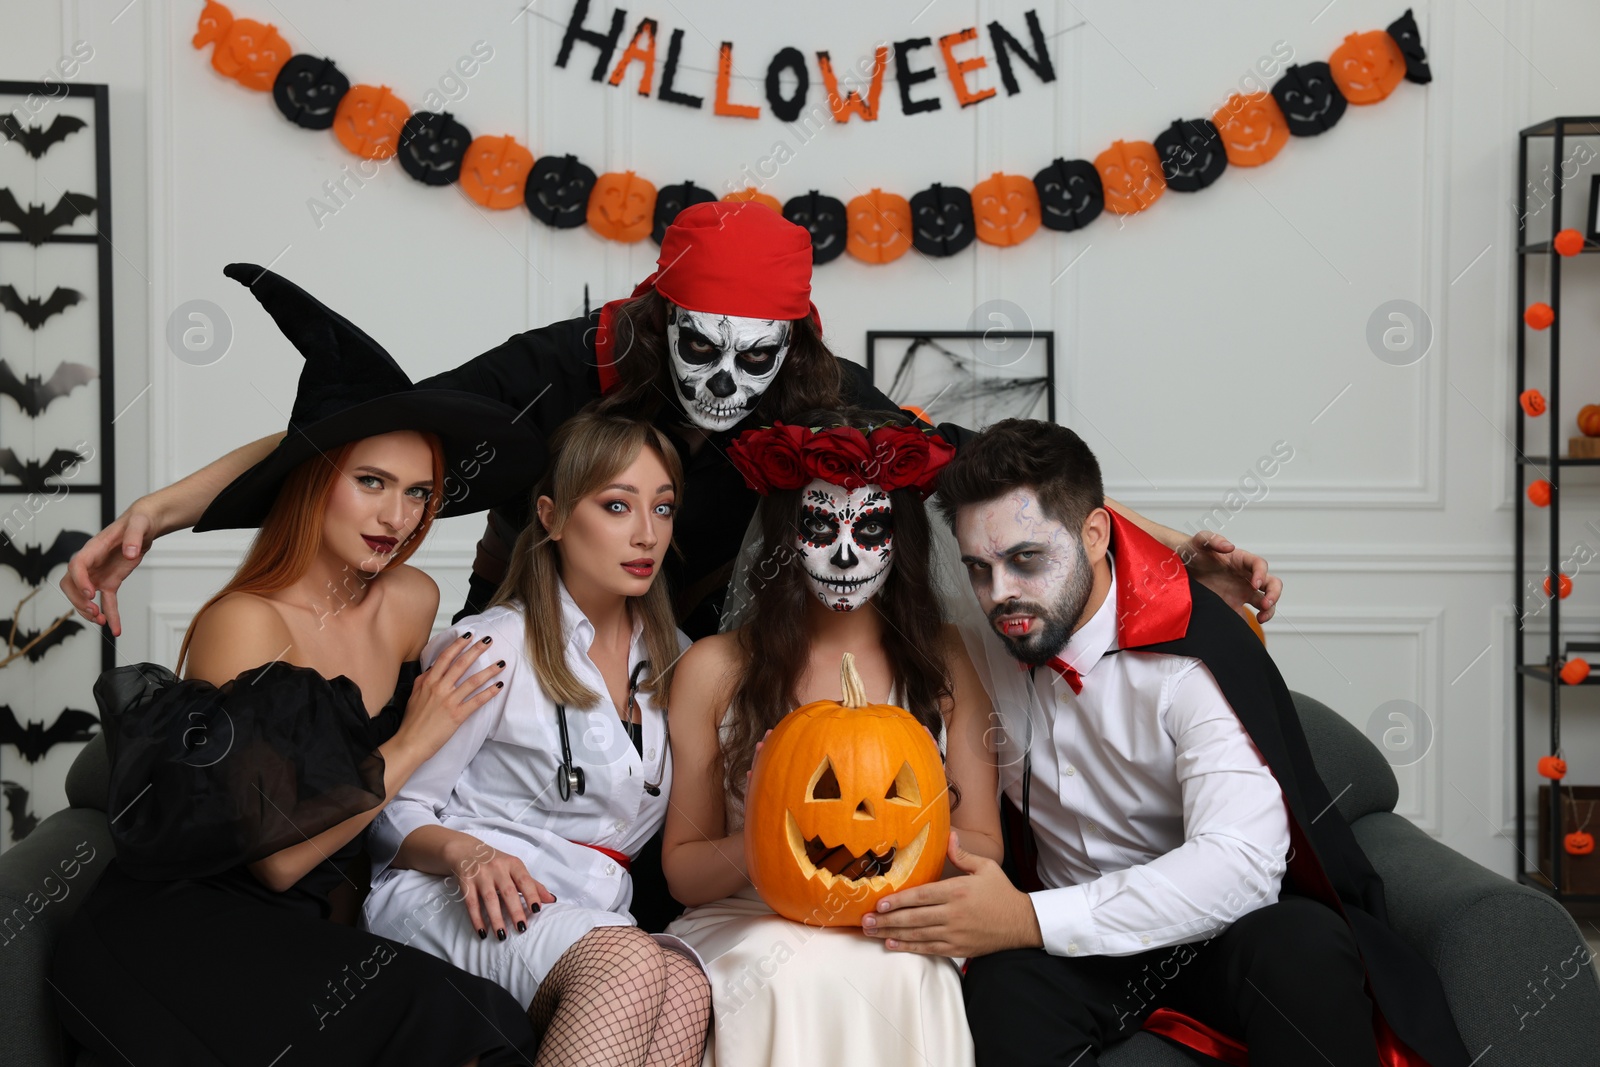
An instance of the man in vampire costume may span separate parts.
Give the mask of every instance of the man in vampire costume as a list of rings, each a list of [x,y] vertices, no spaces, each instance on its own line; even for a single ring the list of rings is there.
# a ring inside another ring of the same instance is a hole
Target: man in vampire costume
[[[1185,574],[1174,553],[1105,507],[1098,463],[1086,445],[1066,427],[1007,419],[972,438],[940,477],[939,494],[984,619],[979,656],[1003,726],[996,753],[1011,820],[1015,886],[1001,867],[950,844],[950,860],[968,874],[890,895],[862,925],[891,949],[970,957],[965,979],[967,1010],[980,1065],[1091,1064],[1104,1048],[1144,1028],[1229,1063],[1265,1067],[1306,1064],[1465,1067],[1468,1061],[1435,972],[1387,925],[1383,886],[1318,775],[1286,686],[1261,644],[1235,611]]]

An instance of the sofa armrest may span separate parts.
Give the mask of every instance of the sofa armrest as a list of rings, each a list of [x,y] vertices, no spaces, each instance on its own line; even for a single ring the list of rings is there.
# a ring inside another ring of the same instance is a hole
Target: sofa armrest
[[[114,853],[105,812],[82,808],[69,808],[53,814],[38,825],[30,835],[0,855],[0,988],[6,991],[7,1009],[0,1013],[0,1064],[63,1065],[62,1038],[52,992],[46,980],[58,935],[93,887]]]
[[[1438,971],[1455,1021],[1471,1057],[1479,1057],[1492,1046],[1493,1053],[1481,1062],[1502,1065],[1600,1067],[1600,984],[1590,950],[1574,919],[1553,899],[1535,889],[1512,882],[1452,850],[1394,813],[1378,812],[1359,818],[1351,828],[1385,884],[1390,925]]]

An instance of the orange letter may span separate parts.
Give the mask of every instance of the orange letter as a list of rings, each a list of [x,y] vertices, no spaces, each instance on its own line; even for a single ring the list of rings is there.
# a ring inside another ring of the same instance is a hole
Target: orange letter
[[[831,111],[836,122],[846,123],[853,114],[858,114],[866,121],[875,121],[889,52],[888,47],[879,47],[875,53],[873,71],[867,98],[864,102],[857,91],[851,90],[841,98],[838,82],[831,65],[829,52],[818,52],[817,56]]]
[[[656,59],[656,20],[643,18],[629,44],[610,75],[609,82],[612,86],[620,85],[628,66],[636,60],[644,64],[638,91],[640,95],[649,96]],[[648,33],[648,47],[640,47],[639,39]]]
[[[732,63],[731,56],[733,43],[724,41],[720,47],[714,111],[717,115],[756,119],[760,113],[759,106],[731,104],[728,98],[731,77]]]
[[[996,91],[993,87],[974,93],[967,84],[966,76],[968,72],[986,67],[987,61],[982,55],[959,61],[953,55],[954,48],[977,37],[977,27],[970,27],[960,32],[944,36],[939,39],[939,45],[945,60],[949,77],[954,87],[956,95],[962,107],[974,104],[995,95]]]

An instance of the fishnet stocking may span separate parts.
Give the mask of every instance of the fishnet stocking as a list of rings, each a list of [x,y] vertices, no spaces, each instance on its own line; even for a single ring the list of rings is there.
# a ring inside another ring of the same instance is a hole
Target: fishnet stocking
[[[701,1062],[711,1017],[712,999],[710,984],[705,974],[690,960],[674,951],[664,950],[662,954],[666,965],[666,988],[659,1018],[644,1062],[646,1067],[691,1067]]]
[[[645,1062],[661,1012],[668,972],[661,947],[645,932],[633,926],[603,926],[589,931],[566,951],[540,985],[527,1013],[541,1041],[535,1067],[638,1067]]]

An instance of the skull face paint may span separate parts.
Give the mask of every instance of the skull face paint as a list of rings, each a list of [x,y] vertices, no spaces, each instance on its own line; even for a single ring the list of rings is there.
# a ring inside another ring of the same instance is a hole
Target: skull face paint
[[[823,603],[837,611],[853,611],[865,603],[882,588],[893,562],[893,517],[890,496],[873,484],[849,491],[821,479],[813,479],[802,491],[796,546],[812,590]]]
[[[1065,648],[1091,595],[1095,575],[1080,537],[1046,515],[1032,490],[1018,489],[992,500],[959,509],[954,529],[974,593],[992,626],[1014,658],[1029,665],[1042,665]]]
[[[666,330],[670,359],[681,405],[692,424],[714,433],[730,429],[751,412],[774,379],[788,351],[791,326],[789,321],[741,317],[692,311],[669,304]]]

